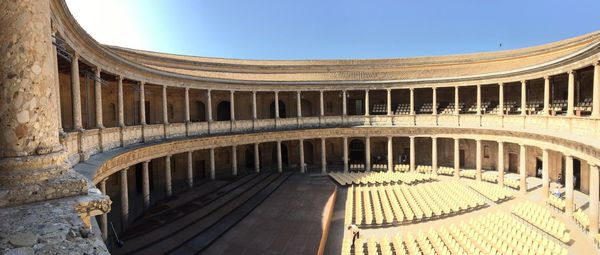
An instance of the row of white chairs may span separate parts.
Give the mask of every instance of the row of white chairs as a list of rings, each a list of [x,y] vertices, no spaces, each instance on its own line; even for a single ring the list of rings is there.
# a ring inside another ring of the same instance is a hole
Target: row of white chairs
[[[519,189],[520,187],[520,181],[517,179],[505,178],[504,181],[504,185],[511,188],[515,189]]]
[[[442,226],[436,229],[431,228],[426,232],[419,230],[415,236],[412,232],[397,233],[390,239],[387,235],[380,239],[370,238],[366,241],[362,239],[356,240],[355,246],[352,247],[351,238],[344,238],[342,245],[342,254],[366,254],[370,255],[377,254],[389,255],[416,254],[517,254],[531,255],[536,254],[549,254],[568,255],[568,250],[556,242],[544,236],[530,227],[519,222],[506,213],[498,212],[479,216],[471,219],[468,223],[462,222],[458,224],[453,223],[448,226]],[[600,240],[600,234],[597,239]]]
[[[437,173],[440,175],[454,176],[455,170],[453,167],[443,166],[439,166],[438,169]]]
[[[467,185],[489,199],[496,203],[505,201],[510,199],[514,196],[511,191],[503,187],[496,185],[483,182],[472,181]]]
[[[460,176],[463,177],[469,178],[471,179],[475,179],[477,174],[477,171],[474,169],[461,169],[459,173]]]
[[[526,201],[517,205],[512,208],[512,213],[547,233],[552,236],[565,243],[567,243],[571,240],[569,231],[566,228],[565,224],[559,220],[551,216],[551,212],[546,209],[545,208],[530,201]]]
[[[566,205],[566,203],[564,199],[551,195],[546,202],[546,203],[552,207],[564,212]]]
[[[487,182],[496,183],[497,183],[498,179],[498,172],[496,171],[486,171],[482,173],[482,180]]]
[[[578,208],[573,214],[573,218],[574,218],[577,225],[585,231],[586,231],[589,229],[590,223],[589,215],[584,212],[581,208]]]
[[[401,183],[410,185],[424,182],[428,182],[436,180],[435,176],[431,174],[426,174],[415,172],[358,172],[354,173],[350,172],[349,173],[339,172],[330,172],[328,175],[341,185],[345,186],[354,184],[355,185],[383,184],[390,183]]]
[[[353,215],[346,213],[346,217],[350,216],[352,220],[346,218],[346,222],[364,226],[368,226],[388,224],[400,224],[409,222],[426,220],[432,218],[436,218],[472,210],[480,208],[486,205],[484,200],[463,185],[456,181],[444,182],[427,183],[414,186],[402,185],[372,186],[368,187],[362,186],[351,186],[348,190],[348,200],[352,200],[353,205],[347,204],[346,211],[352,211]]]

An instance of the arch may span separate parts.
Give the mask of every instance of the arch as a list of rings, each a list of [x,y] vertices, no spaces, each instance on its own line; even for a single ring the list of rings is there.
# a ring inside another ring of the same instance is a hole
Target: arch
[[[280,100],[279,101],[279,118],[286,118],[286,110],[285,103]],[[275,112],[275,101],[272,101],[270,105],[270,118],[275,118],[276,113]]]
[[[229,101],[221,101],[217,106],[217,121],[227,121],[231,120],[231,105]]]
[[[360,139],[353,139],[349,144],[349,162],[354,163],[364,163],[365,161],[365,142]]]
[[[301,104],[302,116],[306,117],[314,115],[313,114],[312,103],[309,101],[305,99],[301,99]]]

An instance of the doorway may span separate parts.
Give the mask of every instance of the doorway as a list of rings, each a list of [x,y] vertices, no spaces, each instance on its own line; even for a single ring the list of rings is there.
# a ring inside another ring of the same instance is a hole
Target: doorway
[[[508,156],[508,164],[509,162],[508,172],[513,173],[518,173],[519,155],[515,153],[509,153]]]

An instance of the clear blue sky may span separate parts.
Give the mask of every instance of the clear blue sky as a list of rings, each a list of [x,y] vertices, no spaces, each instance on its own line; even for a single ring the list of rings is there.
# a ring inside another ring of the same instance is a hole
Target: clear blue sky
[[[250,59],[325,59],[386,58],[453,54],[512,49],[542,44],[600,30],[600,0],[567,1],[563,0],[521,0],[493,1],[477,0],[431,1],[369,0],[214,0],[67,0],[71,10],[83,27],[95,38],[102,43],[154,51],[188,55]]]

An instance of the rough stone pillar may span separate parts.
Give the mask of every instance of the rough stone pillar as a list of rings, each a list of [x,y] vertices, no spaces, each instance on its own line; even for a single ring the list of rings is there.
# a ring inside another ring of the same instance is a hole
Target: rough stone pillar
[[[455,106],[454,113],[455,115],[459,115],[460,114],[459,101],[459,88],[457,85],[455,88],[454,97],[455,97],[454,104],[455,102],[454,108]]]
[[[482,142],[480,139],[476,139],[476,180],[481,181],[482,175]]]
[[[367,90],[369,89],[365,90],[365,116],[369,116],[370,114],[369,97],[369,90]]]
[[[194,184],[193,177],[193,153],[192,151],[188,151],[187,154],[187,172],[186,176],[188,183],[188,188],[192,189]]]
[[[349,165],[348,158],[348,137],[343,137],[343,154],[344,168],[344,172],[348,172],[348,163]]]
[[[253,120],[256,120],[257,118],[257,106],[256,91],[252,91],[252,116]]]
[[[575,87],[575,72],[576,71],[572,70],[568,72],[568,79],[567,108],[567,112],[566,116],[573,116],[574,114],[574,107],[575,101],[574,103],[575,97],[574,99]]]
[[[574,208],[573,207],[574,190],[573,175],[573,156],[569,155],[566,155],[565,158],[565,187],[566,191],[565,200],[565,213],[567,216],[571,216]]]
[[[414,115],[415,114],[414,101],[414,88],[410,88],[410,115]]]
[[[129,220],[129,210],[128,189],[128,174],[127,176],[128,169],[124,169],[120,171],[120,184],[121,206],[121,223],[123,231],[127,227]]]
[[[301,91],[297,91],[296,93],[297,109],[297,117],[300,118],[302,117],[301,102]]]
[[[394,171],[393,170],[393,149],[392,136],[388,136],[387,139],[387,170],[390,172]]]
[[[520,144],[519,163],[520,186],[520,192],[522,193],[526,193],[527,191],[527,184],[526,180],[527,176],[526,169],[526,147],[524,144]]]
[[[432,115],[437,115],[437,91],[436,87],[432,87]]]
[[[188,123],[190,122],[190,103],[189,92],[189,88],[187,87],[186,86],[184,95],[185,99],[185,122]]]
[[[548,76],[544,76],[544,101],[543,114],[547,116],[548,114],[549,116],[550,102],[550,77]]]
[[[119,75],[117,79],[118,81],[117,98],[118,118],[118,126],[121,127],[125,127],[124,112],[124,104],[123,81],[123,76]]]
[[[521,114],[519,115],[526,115],[527,103],[527,95],[526,84],[527,84],[526,80],[522,80],[521,83]]]
[[[280,110],[279,107],[279,95],[278,91],[274,91],[275,98],[274,103],[275,101],[275,119],[279,119],[280,116],[279,111]]]
[[[232,147],[232,157],[231,161],[232,165],[232,174],[233,176],[237,176],[237,147],[238,146],[234,145]]]
[[[543,181],[542,188],[542,193],[544,200],[547,200],[549,196],[549,153],[548,149],[544,148],[543,150],[542,148],[542,183]]]
[[[590,223],[589,228],[590,232],[590,236],[595,237],[598,232],[599,222],[598,224],[599,212],[599,198],[600,200],[599,193],[599,169],[597,165],[590,165],[590,179],[589,188],[590,198],[589,215]]]
[[[594,66],[593,87],[593,104],[591,117],[594,118],[600,118],[600,61],[598,61],[593,64]]]
[[[254,161],[255,169],[256,173],[260,173],[260,158],[259,143],[254,143]]]
[[[79,68],[78,62],[79,60],[79,56],[77,52],[75,52],[72,57],[71,62],[71,74],[72,96],[72,101],[74,129],[77,131],[82,131],[83,129],[82,121],[81,100]]]
[[[327,172],[327,168],[326,170],[327,165],[326,158],[326,147],[325,138],[321,138],[321,172],[322,174],[326,174]]]
[[[280,173],[282,173],[282,162],[281,145],[281,141],[277,141],[276,143],[277,157],[277,171]]]
[[[498,141],[498,155],[497,170],[499,171],[498,174],[498,183],[502,188],[504,185],[504,175],[505,171],[504,166],[504,142],[502,141]]]
[[[387,104],[387,115],[389,116],[393,115],[392,110],[392,106],[391,93],[391,89],[388,89],[386,90],[387,94],[386,102]]]
[[[102,235],[102,239],[105,241],[107,240],[108,234],[108,220],[107,213],[103,213],[100,218],[99,227]],[[103,179],[100,183],[100,190],[103,195],[106,195],[106,179]]]
[[[148,170],[149,165],[149,161],[144,161],[146,162],[142,162],[142,187],[143,201],[144,209],[145,209],[149,208],[150,204],[150,199],[149,178],[149,168]]]
[[[347,114],[347,92],[348,91],[344,90],[342,92],[342,106],[343,116],[346,116]]]
[[[236,117],[235,116],[235,92],[236,91],[232,90],[230,92],[230,119],[231,121],[235,121]]]
[[[103,124],[102,97],[101,71],[101,67],[96,67],[95,70],[94,84],[95,102],[96,125],[97,128],[104,128]]]
[[[367,136],[365,138],[365,170],[367,171],[371,171],[371,153],[370,138],[371,137]]]
[[[140,89],[139,94],[140,102],[139,100],[140,116],[140,124],[142,125],[146,125],[145,105],[145,83],[144,81],[140,81],[139,84]]]
[[[481,115],[482,108],[481,107],[481,85],[479,84],[477,84],[476,89],[476,97],[477,103],[476,101],[477,107],[477,115]]]
[[[167,155],[165,158],[165,179],[166,195],[167,197],[171,197],[172,195],[172,180],[171,161],[171,155]]]
[[[459,138],[454,138],[454,171],[455,169],[454,176],[457,179],[461,178],[460,177],[460,168],[459,145],[460,141]]]
[[[410,157],[410,170],[411,172],[416,170],[415,163],[415,137],[413,136],[409,136],[410,144],[410,151],[409,149]]]
[[[504,115],[504,88],[503,83],[499,83],[499,102],[498,111],[498,115]]]
[[[206,99],[207,104],[206,111],[207,120],[209,123],[213,121],[212,112],[212,102],[211,89],[207,90]]]
[[[87,182],[80,176],[71,171],[66,162],[67,155],[59,140],[59,118],[56,69],[54,52],[52,43],[51,14],[49,1],[0,1],[0,9],[2,13],[0,20],[0,79],[0,124],[2,131],[0,138],[0,207],[87,193]],[[71,184],[73,187],[68,189],[60,188]]]
[[[168,117],[168,108],[167,91],[167,87],[168,86],[164,85],[162,87],[162,101],[163,119],[163,124],[169,124]]]
[[[299,142],[299,165],[300,171],[301,173],[305,173],[304,153],[303,140],[304,139],[300,139]]]
[[[215,169],[215,153],[214,148],[210,148],[209,151],[209,156],[210,174],[210,178],[211,180],[215,180],[215,174],[216,176]]]
[[[325,114],[324,113],[324,93],[322,89],[319,94],[320,106],[320,115],[322,118]]]
[[[435,175],[437,175],[438,169],[438,164],[437,141],[437,137],[433,136],[432,137],[432,170]]]

